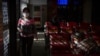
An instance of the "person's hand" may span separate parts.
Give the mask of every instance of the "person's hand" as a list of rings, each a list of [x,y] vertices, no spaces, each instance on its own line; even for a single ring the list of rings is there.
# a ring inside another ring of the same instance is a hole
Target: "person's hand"
[[[22,32],[22,30],[19,30],[19,32]]]
[[[19,28],[17,28],[18,32],[22,32],[23,31]]]

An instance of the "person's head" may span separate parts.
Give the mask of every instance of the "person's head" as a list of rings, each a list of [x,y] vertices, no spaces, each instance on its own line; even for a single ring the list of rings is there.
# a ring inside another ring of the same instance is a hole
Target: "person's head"
[[[22,12],[24,18],[25,17],[29,17],[29,15],[30,11],[28,7],[25,7]]]

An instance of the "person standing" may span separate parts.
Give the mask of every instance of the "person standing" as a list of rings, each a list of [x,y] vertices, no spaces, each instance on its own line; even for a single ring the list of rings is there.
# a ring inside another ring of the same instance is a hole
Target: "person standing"
[[[18,22],[17,29],[19,33],[20,38],[20,42],[22,47],[21,50],[22,48],[22,55],[25,56],[31,56],[32,47],[34,36],[35,36],[38,40],[37,35],[36,29],[34,23],[34,19],[30,17],[30,13],[29,15],[30,12],[29,7],[28,9],[27,7],[23,9],[22,13],[23,17],[19,18]]]

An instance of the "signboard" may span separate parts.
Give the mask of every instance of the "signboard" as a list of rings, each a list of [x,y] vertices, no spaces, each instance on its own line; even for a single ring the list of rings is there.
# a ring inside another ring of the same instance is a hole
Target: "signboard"
[[[2,8],[3,16],[3,24],[6,25],[8,24],[8,13],[7,2],[3,2],[2,4]]]
[[[4,40],[3,38],[4,48],[4,56],[8,56],[8,50],[9,38],[9,29],[5,30],[4,30],[3,34]]]
[[[7,2],[4,0],[3,0],[2,5],[3,18],[3,38],[4,50],[4,56],[8,56],[8,50],[9,38],[9,34],[8,21],[8,9]]]

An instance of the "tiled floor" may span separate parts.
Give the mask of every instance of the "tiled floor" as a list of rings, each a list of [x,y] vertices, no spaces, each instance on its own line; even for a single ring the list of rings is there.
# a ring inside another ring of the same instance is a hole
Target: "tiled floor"
[[[46,56],[45,45],[44,35],[43,32],[39,32],[37,33],[38,35],[38,41],[34,40],[33,49],[32,55],[35,56]]]
[[[33,43],[32,56],[48,56],[49,55],[45,49],[45,41],[44,36],[44,32],[40,32],[36,33],[38,34],[38,41],[36,41],[36,38]],[[22,56],[21,53],[20,56]]]
[[[34,55],[32,56],[45,56],[46,52],[44,46],[45,48],[44,44],[44,40],[40,40],[38,41],[34,41],[33,50],[32,54]]]

